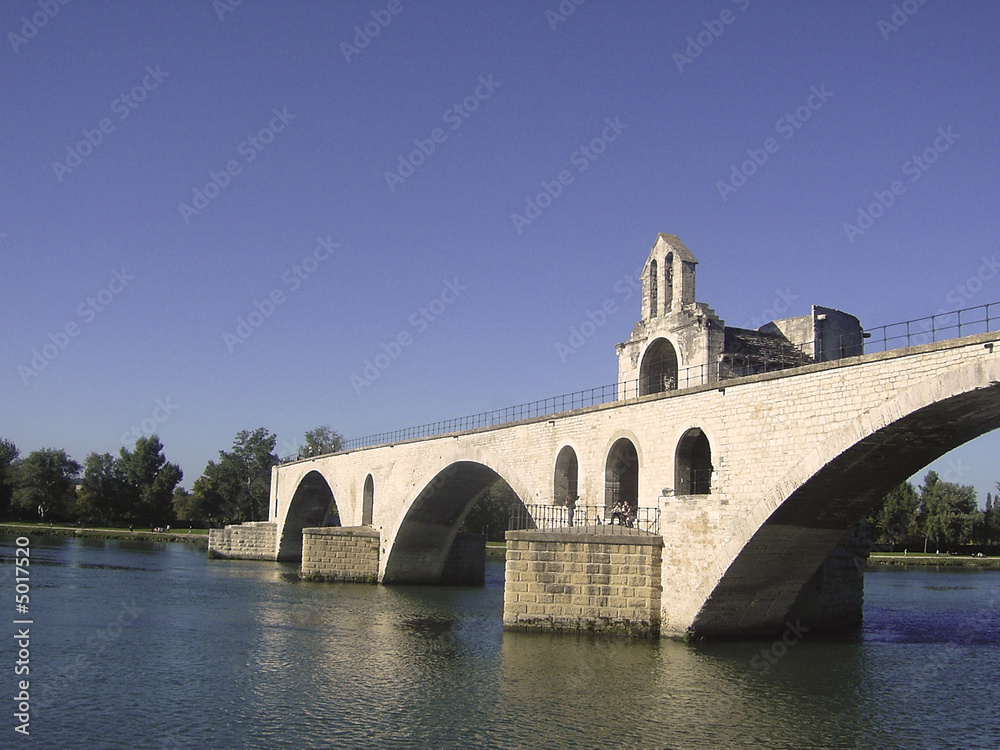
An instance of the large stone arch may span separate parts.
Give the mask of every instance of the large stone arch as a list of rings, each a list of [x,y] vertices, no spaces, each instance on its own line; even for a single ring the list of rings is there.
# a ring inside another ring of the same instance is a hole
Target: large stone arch
[[[337,508],[333,491],[323,474],[315,469],[305,474],[297,485],[284,518],[278,543],[277,559],[281,561],[301,560],[302,550],[302,528],[321,526],[331,510]]]
[[[639,370],[638,395],[643,396],[673,390],[678,387],[679,364],[679,357],[675,345],[668,339],[664,337],[659,337],[652,342],[643,353]]]
[[[677,442],[674,454],[674,472],[673,487],[676,495],[706,495],[711,493],[711,483],[713,469],[713,451],[711,441],[708,435],[701,427],[695,426],[687,429]]]
[[[620,500],[626,501],[635,509],[639,506],[642,458],[638,440],[634,434],[629,431],[617,431],[605,449],[603,506],[609,517],[614,505]]]
[[[417,483],[417,491],[406,503],[390,539],[383,536],[383,561],[379,579],[384,583],[438,583],[454,539],[476,496],[499,478],[506,482],[522,502],[530,495],[511,469],[483,450],[474,450],[465,455],[457,454],[441,461]]]
[[[853,420],[791,468],[750,511],[748,520],[738,526],[709,569],[725,571],[717,580],[705,583],[711,590],[690,628],[700,635],[759,635],[779,632],[801,591],[830,552],[890,489],[953,449],[1000,426],[1000,373],[989,373],[979,364],[957,369],[909,389]]]
[[[569,443],[565,443],[557,453],[553,473],[553,504],[564,504],[567,495],[571,495],[576,503],[580,494],[579,485],[579,453],[576,447]]]

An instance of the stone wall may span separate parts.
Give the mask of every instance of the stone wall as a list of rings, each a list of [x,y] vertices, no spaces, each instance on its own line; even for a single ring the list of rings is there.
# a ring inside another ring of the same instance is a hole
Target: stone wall
[[[443,568],[441,578],[441,584],[454,585],[483,586],[485,581],[486,536],[482,534],[464,533],[457,533]]]
[[[864,573],[871,546],[870,526],[864,522],[849,533],[826,559],[800,593],[788,614],[788,621],[792,623],[800,622],[814,632],[837,632],[861,626],[863,618],[864,586]]]
[[[331,581],[346,581],[376,583],[378,577],[380,532],[370,527],[323,527],[303,529],[301,576],[308,580]]]
[[[223,529],[210,529],[209,534],[208,556],[213,558],[232,559],[265,560],[274,561],[276,557],[276,540],[277,524],[273,522],[248,522],[243,524],[227,526]]]
[[[507,547],[503,626],[508,629],[589,631],[651,636],[659,635],[661,597],[662,537],[638,533],[626,535],[568,529],[561,531],[510,531],[506,533]]]

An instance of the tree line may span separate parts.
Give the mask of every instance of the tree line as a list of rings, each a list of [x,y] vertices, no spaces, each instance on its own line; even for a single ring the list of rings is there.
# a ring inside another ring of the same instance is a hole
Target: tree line
[[[217,460],[210,460],[190,492],[179,486],[184,474],[178,465],[167,461],[158,435],[140,437],[131,450],[123,446],[118,455],[90,453],[81,465],[61,449],[47,448],[33,451],[23,458],[14,442],[0,438],[0,518],[114,526],[137,525],[164,526],[175,522],[214,526],[267,519],[271,468],[280,462],[275,452],[277,437],[264,428],[238,432],[229,451],[221,450]],[[326,425],[306,432],[297,459],[338,451],[344,442],[342,436]]]
[[[934,471],[929,471],[918,489],[907,481],[889,492],[868,519],[874,528],[874,539],[876,544],[927,551],[945,551],[956,546],[975,545],[990,547],[1000,544],[1000,481],[997,485],[998,493],[996,499],[988,492],[984,511],[979,509],[975,488],[945,481]]]

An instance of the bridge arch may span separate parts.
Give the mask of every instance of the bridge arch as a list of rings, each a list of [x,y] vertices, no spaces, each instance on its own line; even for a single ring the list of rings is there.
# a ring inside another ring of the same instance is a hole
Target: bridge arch
[[[716,569],[725,570],[694,619],[691,630],[702,635],[755,635],[779,633],[801,592],[827,556],[845,536],[891,490],[926,465],[959,446],[1000,426],[1000,369],[973,364],[912,387],[851,421],[789,470],[762,498],[749,514],[751,521],[719,551]],[[753,603],[746,605],[746,591],[754,591]]]
[[[380,578],[383,583],[414,583],[431,584],[439,582],[454,539],[476,496],[498,479],[505,480],[523,504],[530,496],[511,468],[485,451],[477,450],[459,453],[438,462],[416,485],[416,491],[408,500],[390,539],[383,536],[382,549],[384,558]]]
[[[678,441],[674,456],[674,492],[678,495],[706,495],[711,493],[711,482],[713,469],[711,440],[701,427],[691,427],[685,431]]]
[[[638,508],[641,457],[639,453],[638,440],[632,432],[618,431],[606,451],[604,504],[605,511],[608,515],[619,501],[628,503],[633,508]]]
[[[362,502],[361,525],[366,526],[371,526],[373,522],[374,490],[374,481],[373,476],[370,472],[365,479],[362,495]]]
[[[643,354],[639,372],[639,395],[643,396],[673,390],[678,387],[679,362],[676,348],[672,342],[663,336],[654,340],[647,348]]]
[[[336,511],[337,507],[333,492],[325,477],[316,469],[305,474],[299,482],[291,499],[281,530],[281,534],[278,541],[277,560],[300,560],[302,552],[302,528],[321,526],[332,510]]]
[[[563,504],[568,494],[576,501],[579,496],[579,461],[578,452],[573,445],[566,443],[559,451],[556,458],[553,474],[553,504]]]

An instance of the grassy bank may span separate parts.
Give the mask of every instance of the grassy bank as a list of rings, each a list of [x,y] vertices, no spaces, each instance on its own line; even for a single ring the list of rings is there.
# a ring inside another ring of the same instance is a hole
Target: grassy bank
[[[932,553],[909,553],[905,555],[901,553],[872,553],[869,558],[868,566],[887,565],[971,567],[1000,569],[1000,557],[979,557],[968,555],[939,555]]]
[[[204,529],[192,529],[172,530],[168,532],[156,532],[139,530],[131,531],[127,529],[104,527],[81,527],[20,523],[0,523],[0,534],[8,534],[18,536],[44,536],[81,537],[101,539],[127,539],[166,542],[181,542],[199,545],[207,548],[208,540],[208,531]]]

